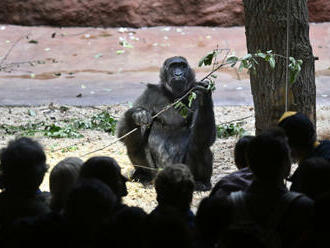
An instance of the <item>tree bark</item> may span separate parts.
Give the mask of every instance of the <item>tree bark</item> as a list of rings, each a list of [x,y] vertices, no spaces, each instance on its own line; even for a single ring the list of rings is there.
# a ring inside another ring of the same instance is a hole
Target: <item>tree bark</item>
[[[287,5],[289,1],[289,56],[303,60],[301,71],[295,83],[289,87],[288,94],[288,110],[303,112],[315,123],[316,117],[316,96],[315,77],[314,58],[309,38],[309,29],[307,0],[248,0],[243,0],[245,12],[245,22],[247,45],[248,53],[254,53],[258,50],[264,51],[271,50],[276,54],[286,56],[287,12]],[[256,74],[250,74],[251,88],[254,102],[256,123],[256,135],[266,129],[276,125],[278,120],[285,110],[286,88],[286,58],[276,57],[276,64],[275,69],[271,69],[268,63],[261,61],[257,67]]]

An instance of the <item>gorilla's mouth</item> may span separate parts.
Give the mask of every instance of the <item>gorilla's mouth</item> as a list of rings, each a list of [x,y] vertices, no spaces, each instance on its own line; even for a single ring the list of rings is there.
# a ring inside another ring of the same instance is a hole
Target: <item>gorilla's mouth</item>
[[[171,84],[172,92],[175,96],[182,96],[185,92],[186,94],[187,88],[187,80],[185,78],[179,77],[181,78],[174,78],[171,80]]]

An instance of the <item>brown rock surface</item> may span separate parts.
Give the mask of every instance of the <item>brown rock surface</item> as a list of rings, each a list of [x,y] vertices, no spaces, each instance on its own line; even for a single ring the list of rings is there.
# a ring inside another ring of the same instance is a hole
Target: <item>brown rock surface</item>
[[[35,0],[23,1],[1,0],[0,17],[0,23],[27,25],[77,26],[89,26],[118,27],[122,26],[133,27],[156,26],[168,25],[179,26],[235,26],[244,24],[244,17],[242,0],[160,0],[156,1],[152,0],[115,0],[111,1],[103,0],[95,0],[91,1],[83,0]],[[310,0],[309,3],[311,22],[319,22],[330,21],[330,2],[327,0]]]
[[[328,0],[309,0],[308,2],[309,12],[309,16],[311,21],[315,22],[319,22],[330,21],[330,1]]]

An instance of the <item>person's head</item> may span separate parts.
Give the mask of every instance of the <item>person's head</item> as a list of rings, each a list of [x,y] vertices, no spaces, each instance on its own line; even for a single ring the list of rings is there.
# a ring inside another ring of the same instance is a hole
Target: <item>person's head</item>
[[[38,142],[26,137],[22,137],[9,142],[8,146],[1,151],[1,160],[0,168],[2,176],[2,186],[5,190],[17,192],[36,192],[43,180],[44,176],[47,171],[48,167],[46,164],[46,156],[41,145]]]
[[[49,178],[49,185],[51,196],[50,207],[56,211],[60,211],[63,207],[69,193],[76,182],[78,178],[81,166],[82,166],[83,162],[80,158],[76,157],[69,157],[64,159],[55,165],[53,169],[51,170]]]
[[[99,180],[94,178],[88,179],[79,179],[77,183],[74,186],[69,194],[64,207],[64,215],[67,219],[68,223],[72,224],[75,228],[88,233],[97,231],[97,230],[102,224],[107,222],[112,216],[115,208],[117,204],[117,198],[110,188],[106,184]]]
[[[121,168],[113,158],[104,156],[97,156],[89,159],[83,164],[80,173],[80,178],[96,178],[107,184],[116,195],[119,199],[124,196],[128,195],[126,184],[127,180],[128,179],[121,174]]]
[[[241,169],[247,167],[246,155],[246,151],[248,143],[252,140],[254,136],[247,135],[240,138],[235,145],[234,152],[234,156],[235,164],[238,169]]]
[[[160,211],[154,211],[149,214],[146,218],[145,225],[146,231],[149,235],[144,239],[145,243],[144,247],[151,248],[157,247],[160,248],[166,248],[170,247],[177,248],[187,248],[192,247],[192,234],[189,227],[187,222],[182,216],[181,212],[175,208],[169,206],[165,206],[160,209]]]
[[[329,161],[325,160],[324,158],[318,157],[313,157],[303,161],[300,166],[301,166],[302,178],[302,186],[301,191],[309,197],[314,200],[315,200],[317,196],[329,191],[330,191],[330,165]]]
[[[166,167],[161,171],[160,171],[155,180],[155,187],[157,195],[157,200],[160,205],[166,205],[171,206],[184,211],[189,209],[192,199],[194,188],[194,181],[193,176],[190,170],[186,165],[182,164],[174,164]]]
[[[293,112],[285,112],[279,121],[278,126],[284,129],[288,138],[289,145],[291,149],[291,153],[292,157],[295,161],[301,160],[313,150],[313,147],[316,140],[316,132],[313,124],[307,116],[302,113],[298,112],[299,113]]]
[[[271,183],[271,184],[281,182],[284,178],[288,177],[290,172],[291,166],[290,149],[287,143],[287,139],[283,130],[279,128],[270,129],[255,137],[248,144],[246,156],[249,168],[253,171],[254,177],[260,181]]]

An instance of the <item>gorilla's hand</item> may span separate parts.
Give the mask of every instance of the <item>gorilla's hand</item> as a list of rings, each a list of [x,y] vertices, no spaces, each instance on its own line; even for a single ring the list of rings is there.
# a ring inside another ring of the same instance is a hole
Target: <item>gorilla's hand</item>
[[[198,95],[198,99],[199,103],[201,106],[204,105],[205,101],[209,98],[211,97],[212,90],[210,89],[209,88],[209,84],[207,82],[201,81],[199,82],[197,82],[195,87],[194,88],[194,92]]]
[[[136,125],[141,126],[147,126],[151,124],[152,122],[152,117],[150,112],[142,108],[138,108],[132,115],[132,119],[133,119]]]

